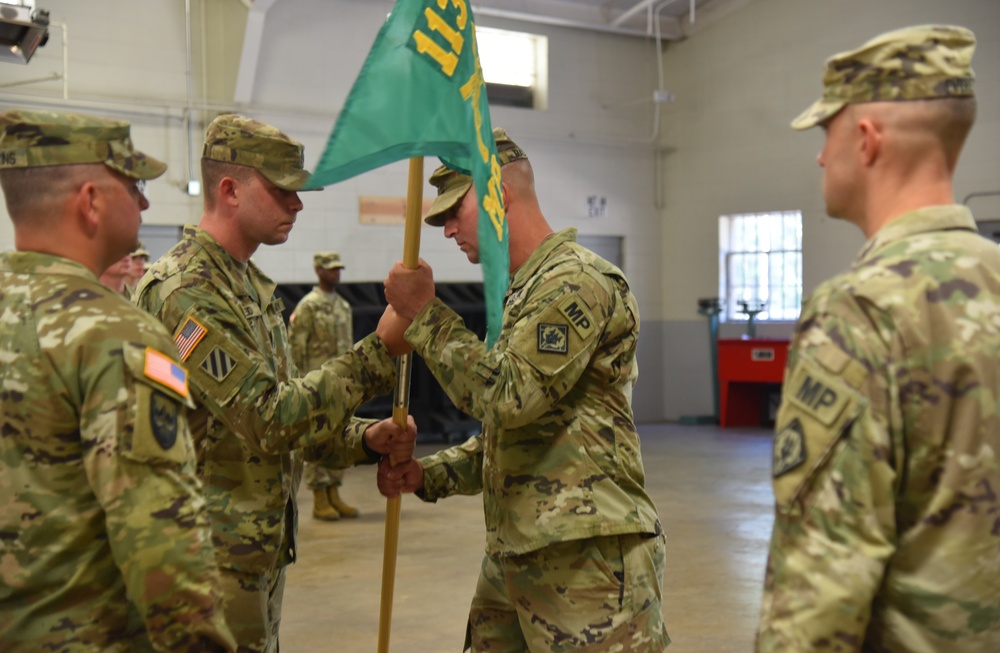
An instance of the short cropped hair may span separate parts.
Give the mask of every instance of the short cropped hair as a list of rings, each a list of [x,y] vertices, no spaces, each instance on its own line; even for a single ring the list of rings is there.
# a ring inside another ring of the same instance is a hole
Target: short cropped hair
[[[219,184],[223,178],[230,177],[242,183],[248,183],[256,174],[255,170],[247,166],[222,162],[202,157],[201,164],[202,181],[204,192],[204,204],[207,209],[215,209],[216,195]]]
[[[85,182],[99,180],[101,171],[108,169],[104,165],[87,163],[66,165],[0,170],[0,186],[3,190],[8,213],[15,226],[25,225],[39,226],[57,218],[61,209],[60,205]]]

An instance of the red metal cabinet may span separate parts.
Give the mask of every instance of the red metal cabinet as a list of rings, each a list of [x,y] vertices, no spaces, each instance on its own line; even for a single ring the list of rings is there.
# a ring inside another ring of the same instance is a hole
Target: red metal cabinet
[[[787,359],[789,341],[777,339],[718,339],[718,366],[720,410],[719,421],[720,426],[761,426],[764,409],[766,384],[782,383]]]

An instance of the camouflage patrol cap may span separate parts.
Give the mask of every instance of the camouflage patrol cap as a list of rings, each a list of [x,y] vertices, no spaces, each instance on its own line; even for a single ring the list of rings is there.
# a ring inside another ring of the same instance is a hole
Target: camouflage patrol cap
[[[338,252],[319,252],[314,255],[314,267],[317,267],[325,269],[340,269],[345,267]]]
[[[207,128],[202,158],[254,168],[279,189],[294,191],[302,191],[310,175],[303,167],[303,145],[272,126],[250,118],[233,114],[224,114],[215,118]]]
[[[941,25],[926,25],[905,28],[880,35],[855,50],[835,55],[827,60],[825,67],[823,96],[790,124],[795,130],[807,129],[827,121],[849,103],[901,101],[974,96],[971,61],[976,41],[973,33],[966,28]]]
[[[131,140],[129,123],[65,112],[12,109],[0,113],[0,169],[33,168],[76,164],[101,163],[129,177],[136,179],[155,179],[166,171],[166,164],[135,149]]]
[[[140,257],[148,261],[150,258],[150,254],[141,241],[138,241],[135,249],[131,252],[130,257],[133,258]]]
[[[443,165],[436,169],[428,181],[437,188],[438,192],[437,196],[424,219],[427,224],[434,226],[444,226],[444,214],[461,200],[472,186],[473,181],[471,177],[452,170]],[[493,134],[497,148],[499,162],[501,166],[518,160],[527,159],[526,153],[508,136],[503,128],[493,128]]]

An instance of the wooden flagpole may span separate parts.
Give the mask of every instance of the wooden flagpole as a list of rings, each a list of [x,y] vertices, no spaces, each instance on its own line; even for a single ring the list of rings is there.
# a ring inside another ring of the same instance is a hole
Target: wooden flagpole
[[[399,529],[401,497],[387,499],[378,641],[377,653],[388,653]],[[423,157],[411,157],[409,161],[409,171],[406,204],[404,241],[403,248],[403,266],[410,269],[417,269],[419,262],[419,255],[423,184]],[[393,421],[404,429],[407,423],[412,352],[397,358],[397,385],[393,402]]]

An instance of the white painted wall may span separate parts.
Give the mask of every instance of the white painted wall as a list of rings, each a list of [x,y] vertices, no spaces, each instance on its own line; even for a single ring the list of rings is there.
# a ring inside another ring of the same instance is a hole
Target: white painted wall
[[[678,96],[664,116],[664,180],[667,205],[662,214],[663,242],[664,365],[664,413],[667,418],[712,411],[707,328],[697,313],[697,298],[718,295],[718,216],[733,213],[798,209],[803,211],[803,271],[805,292],[848,266],[864,241],[856,227],[826,217],[820,188],[821,172],[815,160],[824,139],[820,128],[799,134],[788,123],[820,95],[823,63],[833,53],[853,49],[881,32],[909,25],[938,22],[966,25],[975,31],[979,42],[973,65],[977,74],[978,120],[957,171],[956,192],[958,200],[973,191],[1000,190],[1000,6],[996,0],[755,0],[698,31],[691,39],[670,45],[665,56],[667,87]],[[764,327],[758,335],[789,336],[792,325]],[[736,338],[743,329],[734,325],[723,333]]]
[[[551,92],[548,112],[496,108],[492,124],[505,127],[535,163],[542,205],[554,227],[578,226],[583,233],[623,235],[626,243],[626,266],[637,271],[634,282],[645,311],[657,313],[661,294],[658,274],[640,275],[638,271],[658,268],[659,225],[653,202],[653,157],[651,144],[639,142],[652,130],[652,102],[618,107],[629,100],[651,97],[657,62],[652,44],[639,39],[485,19],[480,24],[549,34]],[[70,32],[69,108],[133,120],[136,143],[170,163],[169,180],[151,185],[152,206],[144,216],[150,224],[177,224],[198,220],[200,200],[190,200],[178,189],[186,179],[186,137],[180,120],[186,95],[184,2],[47,1],[53,20],[67,22]],[[366,0],[277,0],[268,14],[251,104],[244,112],[275,124],[305,144],[307,166],[317,161],[339,110],[391,3]],[[311,255],[319,247],[342,250],[351,280],[380,280],[402,251],[402,227],[359,225],[357,211],[359,195],[405,195],[407,164],[402,162],[302,197],[306,206],[287,244],[260,249],[255,259],[277,282],[312,280]],[[442,280],[477,280],[480,274],[438,231],[427,229],[421,250]],[[0,73],[43,75],[61,69],[61,35],[53,33],[51,41],[25,69],[7,66]],[[0,89],[2,105],[31,102],[29,95],[61,93],[59,81]],[[606,219],[586,218],[586,196],[590,194],[608,195],[610,209]],[[243,29],[243,24],[208,24],[210,42],[220,37],[239,43],[230,32]],[[195,170],[205,122],[214,114],[195,111]],[[200,42],[195,33],[195,100],[201,102]],[[195,29],[199,33],[202,0],[193,1]],[[0,246],[10,247],[9,228],[5,219]],[[96,96],[114,99],[114,105],[81,101]],[[435,158],[425,161],[425,177],[439,164]],[[167,114],[166,119],[135,112]]]

